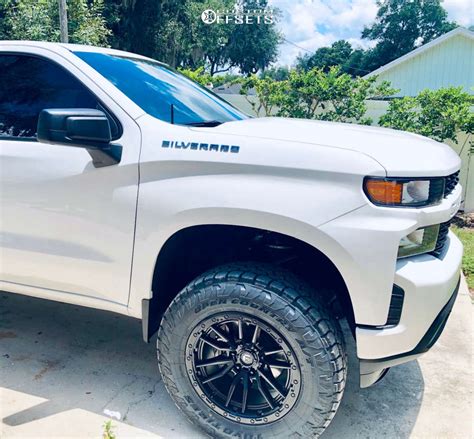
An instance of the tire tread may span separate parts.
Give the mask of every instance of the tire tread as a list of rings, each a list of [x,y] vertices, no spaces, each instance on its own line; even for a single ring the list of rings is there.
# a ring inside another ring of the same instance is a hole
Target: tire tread
[[[178,387],[173,380],[172,367],[169,361],[170,341],[168,334],[172,333],[173,329],[180,321],[187,301],[195,302],[204,301],[209,294],[213,294],[209,287],[216,283],[234,282],[243,286],[249,284],[261,288],[270,295],[275,294],[284,299],[291,312],[295,308],[305,315],[310,323],[301,328],[311,335],[311,339],[305,339],[317,353],[313,355],[329,359],[326,363],[329,367],[321,373],[320,378],[325,377],[324,388],[320,390],[319,395],[324,397],[325,407],[314,408],[310,419],[305,422],[301,432],[289,431],[287,437],[319,437],[332,420],[341,401],[346,381],[347,363],[343,336],[339,323],[330,313],[320,299],[307,284],[288,271],[269,265],[257,263],[233,263],[210,270],[197,277],[176,296],[165,313],[158,334],[157,344],[158,362],[164,383],[178,407],[213,437],[230,437],[217,426],[215,420],[212,424],[203,422],[202,413],[198,413],[185,395],[180,394]],[[246,439],[259,437],[245,435]],[[225,296],[225,286],[220,293]],[[295,321],[299,318],[295,312]],[[246,290],[246,295],[251,293]]]

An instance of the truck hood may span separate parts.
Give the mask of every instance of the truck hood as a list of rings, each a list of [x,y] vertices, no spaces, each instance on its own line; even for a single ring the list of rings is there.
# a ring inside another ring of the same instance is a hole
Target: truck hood
[[[272,117],[250,119],[226,123],[214,128],[212,132],[258,139],[269,139],[287,142],[293,149],[295,142],[356,151],[369,156],[382,165],[386,170],[388,176],[409,177],[434,176],[443,176],[448,175],[458,170],[460,166],[460,158],[449,146],[419,135],[390,129],[352,124]]]

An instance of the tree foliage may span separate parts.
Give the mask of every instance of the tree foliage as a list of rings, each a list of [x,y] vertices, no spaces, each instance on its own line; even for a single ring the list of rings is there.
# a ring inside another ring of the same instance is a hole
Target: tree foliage
[[[287,89],[288,80],[277,81],[268,76],[259,77],[254,74],[242,80],[240,94],[242,94],[250,105],[254,113],[258,116],[269,116],[278,111]],[[256,93],[256,97],[249,94],[250,90],[252,90]]]
[[[416,133],[441,141],[450,140],[456,143],[459,132],[474,133],[474,115],[471,111],[472,99],[470,95],[462,90],[462,87],[449,87],[436,90],[424,90],[415,97],[405,97],[392,100],[386,113],[380,118],[379,125]]]
[[[243,25],[236,25],[230,34],[227,50],[229,63],[238,67],[241,72],[247,75],[256,73],[269,65],[277,59],[278,51],[278,46],[281,41],[281,36],[276,28],[275,23],[267,23],[263,22]],[[265,9],[272,12],[275,17],[279,14],[275,8],[269,8],[267,0],[243,0],[241,3],[242,9],[251,11],[259,9]]]
[[[276,81],[280,81],[287,80],[289,77],[290,73],[290,69],[286,66],[275,66],[277,67],[272,67],[264,70],[261,74],[261,78],[268,78],[272,79]]]
[[[194,69],[203,66],[211,75],[237,67],[242,73],[247,74],[263,69],[276,59],[278,45],[281,40],[275,24],[258,23],[239,25],[233,22],[206,24],[201,19],[201,15],[204,10],[225,11],[232,10],[237,5],[237,0],[183,0],[174,2],[150,0],[138,0],[123,2],[123,0],[107,0],[105,14],[107,21],[113,32],[112,46],[155,58],[167,63],[174,67],[179,66]],[[267,0],[242,0],[238,3],[244,10],[268,8]]]
[[[207,68],[211,75],[218,73],[223,70],[228,70],[231,66],[229,60],[229,48],[230,37],[234,27],[234,23],[224,24],[217,23],[209,24],[204,23],[199,17],[204,9],[221,10],[233,9],[234,0],[209,0],[205,5],[200,1],[194,0],[188,3],[187,13],[187,17],[189,24],[188,32],[189,48],[184,64],[191,67],[204,66]]]
[[[418,46],[422,45],[455,28],[456,24],[448,21],[446,12],[441,4],[441,0],[377,0],[379,8],[375,21],[371,26],[365,27],[362,33],[362,38],[372,40],[377,42],[376,46],[367,52],[364,62],[365,69],[373,70],[413,50]]]
[[[57,0],[3,0],[0,4],[0,34],[1,38],[52,41],[59,41],[59,17]],[[70,42],[103,46],[106,45],[110,32],[102,15],[104,5],[102,0],[68,0],[69,38]]]
[[[250,24],[236,24],[235,22],[206,24],[199,18],[204,9],[211,9],[215,11],[226,11],[233,10],[238,3],[234,0],[193,0],[188,2],[187,11],[188,17],[189,51],[185,60],[183,60],[184,65],[195,67],[203,65],[208,69],[211,75],[225,71],[235,66],[244,74],[251,74],[263,69],[276,60],[278,46],[281,38],[274,23],[267,24],[263,22]],[[245,11],[266,9],[274,14],[278,13],[269,7],[267,0],[241,0],[238,5]]]
[[[343,72],[356,76],[362,76],[426,43],[455,28],[456,24],[448,21],[446,12],[441,4],[441,0],[378,0],[377,4],[379,8],[375,21],[369,26],[365,27],[362,33],[362,38],[371,40],[376,42],[375,47],[367,50],[353,48],[350,43],[344,40],[337,41],[330,46],[317,49],[314,53],[301,56],[297,59],[297,67],[306,70],[316,67],[328,71],[331,66],[340,66]]]
[[[306,54],[297,58],[297,67],[307,71],[313,68],[319,68],[326,72],[333,66],[340,66],[343,72],[347,72],[345,66],[348,62],[353,52],[353,49],[350,43],[344,40],[338,40],[328,47],[322,47],[318,49],[312,54]]]
[[[212,75],[236,67],[244,74],[254,73],[265,68],[276,59],[278,46],[281,38],[274,23],[235,24],[235,21],[206,24],[200,19],[203,10],[230,11],[238,5],[245,11],[266,8],[276,14],[268,5],[267,0],[181,0],[177,1],[163,0],[67,0],[70,42],[118,48],[155,58],[171,65],[194,69],[202,66]],[[0,0],[0,37],[6,39],[24,39],[54,41],[59,41],[58,0]]]
[[[207,85],[212,84],[212,76],[203,69],[205,68],[201,66],[194,70],[193,69],[185,68],[180,68],[178,69],[179,71],[190,79],[204,86],[209,86]]]
[[[192,80],[204,86],[209,87],[217,87],[224,84],[232,84],[240,81],[241,77],[240,75],[230,74],[229,73],[220,75],[216,75],[212,76],[201,66],[196,69],[182,68],[177,68],[180,72]]]
[[[377,86],[375,77],[365,79],[352,77],[346,73],[342,73],[340,67],[331,67],[327,73],[318,67],[307,71],[295,69],[291,71],[288,79],[283,81],[274,81],[270,78],[260,78],[254,75],[244,81],[241,93],[246,95],[251,88],[255,89],[258,99],[257,104],[250,99],[248,99],[257,115],[262,111],[267,115],[275,113],[280,116],[343,122],[356,122],[364,124],[370,124],[372,119],[365,117],[366,109],[365,100],[372,98],[383,98],[391,95],[396,91],[390,88],[386,81]]]

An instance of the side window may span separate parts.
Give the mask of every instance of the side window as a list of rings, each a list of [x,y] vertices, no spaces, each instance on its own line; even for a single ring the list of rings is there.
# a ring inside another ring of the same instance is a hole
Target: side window
[[[64,69],[52,62],[44,59],[32,56],[12,54],[0,55],[0,137],[36,138],[38,117],[41,110],[48,108],[97,108],[104,110],[94,95],[83,86],[80,82]],[[118,126],[113,122],[112,131]]]

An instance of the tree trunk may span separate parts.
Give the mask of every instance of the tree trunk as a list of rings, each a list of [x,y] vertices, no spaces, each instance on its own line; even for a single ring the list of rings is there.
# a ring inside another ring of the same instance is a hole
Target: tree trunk
[[[63,43],[68,43],[68,28],[67,7],[66,0],[58,0],[59,4],[59,10],[60,32],[60,41]]]

